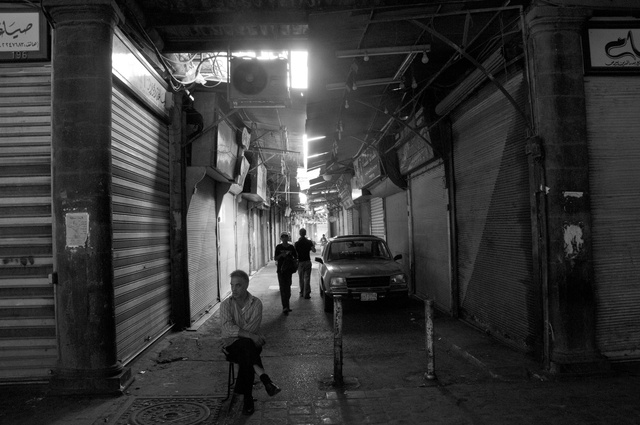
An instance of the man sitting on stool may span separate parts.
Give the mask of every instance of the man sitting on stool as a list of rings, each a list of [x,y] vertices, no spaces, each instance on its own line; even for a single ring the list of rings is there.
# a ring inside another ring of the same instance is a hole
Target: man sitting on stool
[[[254,373],[258,374],[270,397],[280,392],[280,388],[274,384],[264,370],[260,355],[262,348],[266,341],[260,330],[262,315],[262,302],[248,292],[249,276],[243,270],[236,270],[230,274],[232,295],[224,300],[220,306],[222,345],[228,360],[239,364],[239,368],[234,393],[244,395],[243,414],[250,415],[254,412],[254,402],[252,392]]]

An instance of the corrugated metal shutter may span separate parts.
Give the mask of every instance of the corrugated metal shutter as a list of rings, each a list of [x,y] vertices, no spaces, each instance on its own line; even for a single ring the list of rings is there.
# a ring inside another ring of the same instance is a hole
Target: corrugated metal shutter
[[[55,366],[57,356],[54,290],[47,277],[53,271],[51,192],[51,66],[0,67],[0,250],[2,258],[0,265],[0,381],[48,380],[49,370]]]
[[[598,346],[603,354],[614,360],[640,359],[640,226],[640,192],[638,185],[640,178],[640,144],[637,139],[640,132],[640,79],[636,77],[607,77],[592,77],[585,80],[587,111],[589,163],[592,216],[593,259],[597,306],[596,336]]]
[[[415,279],[415,289],[417,294],[423,297],[432,299],[438,308],[447,312],[451,312],[452,308],[450,269],[450,246],[448,208],[448,192],[446,186],[444,164],[440,163],[417,175],[412,176],[410,182],[410,191],[412,212],[413,244]]]
[[[135,99],[129,96],[114,83],[112,98],[112,190],[113,194],[114,282],[118,357],[125,363],[152,342],[170,327],[170,254],[169,231],[169,173],[168,128],[161,119],[140,106]]]
[[[236,219],[236,228],[235,243],[237,267],[240,269],[250,273],[250,256],[249,235],[250,217],[248,205],[248,201],[244,200],[237,204]]]
[[[506,343],[525,351],[532,350],[541,329],[541,302],[538,289],[532,282],[532,246],[527,158],[525,153],[526,123],[495,85],[491,84],[486,86],[456,111],[453,124],[455,185],[458,253],[458,271],[459,294],[463,317],[492,332]],[[502,83],[524,110],[526,90],[521,71]]]
[[[384,219],[384,206],[383,199],[375,197],[370,199],[371,217],[371,234],[379,237],[386,240],[386,233]]]
[[[237,255],[236,244],[236,233],[235,229],[236,223],[236,215],[237,203],[234,195],[229,192],[225,193],[219,210],[218,225],[218,235],[219,239],[218,252],[220,288],[221,299],[224,299],[231,291],[229,274],[237,268],[236,260]]]
[[[346,209],[346,230],[348,234],[354,234],[353,229],[353,213],[352,209],[348,209],[347,211]]]
[[[192,323],[196,321],[205,314],[218,301],[217,232],[217,219],[215,199],[215,182],[211,179],[206,177],[197,184],[195,192],[192,197],[187,214],[187,231],[190,319]]]
[[[402,260],[398,260],[398,264],[402,265],[404,271],[409,274],[410,268],[409,238],[408,233],[409,227],[408,222],[407,191],[403,191],[384,198],[385,220],[385,226],[388,231],[388,236],[387,241],[389,248],[394,256],[399,254],[403,256]]]

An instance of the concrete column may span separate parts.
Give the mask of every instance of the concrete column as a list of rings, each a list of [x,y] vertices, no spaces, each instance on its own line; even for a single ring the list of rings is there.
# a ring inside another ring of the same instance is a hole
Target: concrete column
[[[43,2],[54,22],[52,133],[53,167],[52,171],[55,267],[58,278],[56,289],[56,310],[59,358],[52,382],[53,387],[62,392],[75,393],[111,393],[120,391],[131,373],[124,370],[117,357],[114,298],[112,249],[113,245],[111,203],[111,132],[112,40],[117,14],[112,2],[99,0],[88,2],[69,0],[51,0]]]
[[[559,372],[570,371],[580,365],[593,365],[599,361],[595,338],[595,292],[593,282],[591,219],[589,195],[587,139],[581,32],[588,17],[587,11],[573,8],[534,7],[526,16],[529,35],[528,39],[535,125],[543,145],[546,182],[547,201],[548,243],[548,330],[551,342],[548,350],[551,369]]]

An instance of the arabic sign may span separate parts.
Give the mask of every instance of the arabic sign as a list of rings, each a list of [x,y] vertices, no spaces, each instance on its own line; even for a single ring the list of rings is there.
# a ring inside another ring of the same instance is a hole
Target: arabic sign
[[[359,183],[363,186],[359,188],[364,188],[376,181],[382,176],[382,172],[378,155],[374,148],[368,147],[354,162],[354,171]]]
[[[152,67],[137,53],[135,49],[120,30],[116,29],[114,33],[112,48],[112,65],[113,73],[124,83],[142,100],[157,111],[166,116],[166,107],[167,92],[164,81],[158,77]]]
[[[619,72],[640,71],[640,28],[623,27],[625,28],[588,28],[588,32],[587,54],[589,70],[596,71]]]
[[[48,28],[43,16],[37,11],[30,10],[10,9],[4,9],[0,8],[0,61],[22,62],[32,60],[40,60],[49,58],[49,50]]]

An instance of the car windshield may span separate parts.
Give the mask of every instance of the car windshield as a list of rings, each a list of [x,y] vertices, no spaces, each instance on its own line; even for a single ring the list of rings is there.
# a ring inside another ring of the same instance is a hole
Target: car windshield
[[[364,239],[366,240],[346,240],[342,241],[338,240],[331,243],[328,248],[327,259],[329,260],[350,259],[373,258],[381,258],[388,259],[390,258],[390,254],[385,244],[381,241]]]

